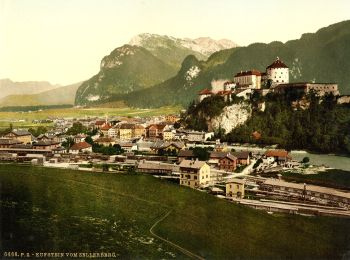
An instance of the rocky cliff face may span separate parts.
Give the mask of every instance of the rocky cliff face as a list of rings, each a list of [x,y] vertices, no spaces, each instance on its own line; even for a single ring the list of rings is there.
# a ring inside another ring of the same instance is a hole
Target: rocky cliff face
[[[217,130],[220,127],[225,130],[225,134],[230,132],[235,128],[243,124],[250,118],[252,114],[252,110],[251,106],[244,103],[239,103],[241,104],[234,104],[230,106],[225,107],[220,115],[208,121],[208,130],[211,131]]]
[[[79,105],[84,105],[96,102],[103,102],[114,96],[146,88],[160,83],[176,74],[176,69],[168,65],[164,62],[153,55],[147,50],[141,47],[128,45],[124,45],[114,50],[108,55],[103,58],[100,65],[100,69],[99,73],[83,83],[77,91],[75,103]]]
[[[194,55],[197,59],[201,60],[205,60],[213,53],[221,50],[233,48],[239,46],[230,40],[224,39],[216,41],[208,37],[201,37],[196,39],[184,38],[184,39],[163,35],[144,33],[133,37],[129,43],[131,45],[143,47],[149,51],[155,56],[168,64],[168,65],[173,66],[179,69],[182,62],[188,55]]]

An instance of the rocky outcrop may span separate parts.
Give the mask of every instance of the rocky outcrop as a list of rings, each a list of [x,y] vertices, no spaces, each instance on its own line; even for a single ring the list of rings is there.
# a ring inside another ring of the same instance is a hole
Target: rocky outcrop
[[[244,103],[240,103],[238,104],[234,104],[230,106],[225,107],[220,115],[216,117],[211,119],[208,123],[208,127],[209,131],[214,131],[220,128],[225,130],[225,134],[230,132],[237,127],[243,124],[250,118],[252,113],[252,109],[250,105]]]

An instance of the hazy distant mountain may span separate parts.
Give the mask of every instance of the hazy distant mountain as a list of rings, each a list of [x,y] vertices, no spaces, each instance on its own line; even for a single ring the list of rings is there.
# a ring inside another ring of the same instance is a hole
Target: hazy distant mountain
[[[225,49],[237,47],[237,44],[236,44],[230,40],[224,39],[216,41],[208,37],[203,37],[195,39],[185,38],[183,39],[171,37],[170,36],[153,34],[143,33],[145,34],[140,34],[132,38],[129,44],[132,45],[143,47],[148,50],[154,55],[164,61],[171,66],[173,66],[179,69],[182,62],[186,56],[190,55],[194,55],[197,59],[202,60],[206,59],[215,52]]]
[[[9,95],[5,97],[0,99],[0,107],[11,106],[27,106],[50,105],[57,105],[70,104],[74,104],[76,91],[81,84],[81,82],[49,90],[37,94],[17,95]]]
[[[19,82],[15,82],[9,79],[0,79],[0,98],[2,98],[9,95],[24,94],[34,94],[60,87],[60,85],[53,85],[48,82],[44,81],[37,81]]]

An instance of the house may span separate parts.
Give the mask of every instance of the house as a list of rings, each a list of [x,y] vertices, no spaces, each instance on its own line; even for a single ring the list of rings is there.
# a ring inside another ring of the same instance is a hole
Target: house
[[[108,136],[108,133],[109,129],[113,128],[109,125],[111,124],[107,124],[105,125],[100,128],[101,133],[105,136]]]
[[[122,140],[129,140],[133,138],[134,124],[128,123],[124,123],[120,125],[119,126],[119,139]]]
[[[105,126],[107,125],[110,126],[110,123],[106,120],[99,120],[95,121],[94,127],[98,129],[100,129]]]
[[[226,142],[222,143],[221,144],[220,139],[219,139],[215,141],[217,142],[216,143],[214,147],[214,151],[219,152],[225,152],[229,150],[228,146]]]
[[[224,90],[231,90],[231,91],[235,89],[236,85],[237,84],[233,81],[227,81],[225,82],[224,83]]]
[[[94,141],[97,143],[101,145],[106,146],[112,145],[112,147],[115,143],[115,142],[112,138],[108,137],[101,137],[96,140]]]
[[[205,89],[201,91],[198,93],[198,101],[200,102],[204,99],[213,95],[213,92],[207,89]]]
[[[175,135],[174,131],[169,129],[170,130],[164,130],[163,133],[163,140],[168,141],[170,141],[174,139]]]
[[[77,134],[77,135],[73,137],[73,139],[75,143],[84,142],[86,137],[88,136],[82,133],[81,134]]]
[[[22,144],[22,142],[16,139],[6,138],[0,138],[0,148],[8,148],[13,146],[14,145],[18,144]]]
[[[189,142],[201,142],[205,141],[205,132],[192,131],[188,131],[187,134],[187,138]]]
[[[224,98],[224,101],[231,101],[231,96],[233,92],[234,91],[228,90],[220,90],[222,91],[218,91],[217,94],[218,95]]]
[[[119,129],[116,127],[114,126],[110,128],[107,132],[107,136],[111,138],[116,139],[119,133]]]
[[[238,73],[234,76],[234,83],[240,87],[241,88],[242,88],[261,89],[261,72],[256,70],[251,70],[249,71],[242,71]]]
[[[205,186],[209,184],[210,180],[210,166],[204,161],[194,160],[196,161],[190,160],[184,160],[180,163],[179,167],[180,171],[180,185],[187,186],[192,188],[196,188]]]
[[[264,153],[265,157],[269,163],[277,162],[277,164],[282,165],[283,165],[287,162],[291,160],[291,158],[288,153],[288,151],[281,149],[277,149],[275,150],[269,150]]]
[[[237,158],[237,164],[242,165],[249,165],[250,163],[250,152],[248,151],[243,151],[239,152],[235,152],[231,153]]]
[[[227,154],[227,152],[223,152],[211,151],[209,156],[209,160],[208,163],[212,165],[218,166],[219,164],[220,159],[223,159]]]
[[[134,138],[138,138],[146,136],[146,131],[145,127],[139,124],[135,124],[133,130],[132,137]]]
[[[173,165],[157,163],[152,163],[143,161],[138,164],[136,169],[137,169],[138,172],[155,174],[160,175],[171,175],[173,171]]]
[[[63,147],[59,146],[61,147],[59,147],[52,149],[52,152],[55,154],[63,154],[67,153],[67,149]]]
[[[226,195],[227,197],[240,198],[244,198],[245,192],[244,186],[245,184],[245,180],[243,179],[234,178],[229,180],[226,183]]]
[[[119,143],[119,144],[124,151],[127,152],[137,151],[138,147],[137,144],[129,142],[121,142],[123,143]]]
[[[224,157],[219,159],[219,166],[220,170],[223,170],[232,172],[236,169],[237,161],[237,157],[233,156],[233,155],[229,153]]]
[[[60,146],[60,143],[52,140],[42,140],[34,143],[33,144],[33,149],[34,149],[51,150],[56,148]]]
[[[178,154],[179,151],[185,147],[185,145],[184,143],[179,141],[175,142],[159,141],[155,142],[151,148],[153,150],[157,153],[161,150],[162,150],[169,153],[169,152],[173,154]]]
[[[32,141],[33,137],[31,133],[26,130],[20,130],[14,129],[9,133],[5,135],[4,136],[4,137],[12,139],[15,139],[25,144],[33,142]]]
[[[245,100],[249,99],[251,96],[253,92],[251,88],[246,89],[239,88],[237,89],[232,93],[236,95],[236,97],[240,97],[244,99]]]
[[[166,115],[165,117],[165,121],[169,123],[173,124],[179,120],[179,119],[180,118],[175,115]]]
[[[51,140],[55,137],[54,136],[50,136],[50,137],[44,134],[40,134],[36,139],[39,141],[46,141]]]
[[[150,138],[154,139],[159,138],[161,139],[163,137],[163,133],[164,129],[166,126],[166,124],[153,124],[147,127],[146,126],[147,136]]]
[[[193,150],[189,150],[185,149],[187,150],[180,150],[177,156],[178,160],[179,164],[180,163],[184,160],[192,160],[196,157],[195,156],[193,152]]]
[[[70,146],[69,152],[73,154],[84,153],[88,153],[92,152],[92,145],[84,141],[84,142],[75,143],[71,148]]]
[[[53,140],[60,143],[64,142],[68,141],[67,140],[70,136],[62,134],[58,135],[56,135]]]
[[[340,94],[338,89],[338,85],[335,83],[314,83],[303,82],[299,83],[284,83],[276,85],[273,89],[273,92],[278,93],[284,93],[288,91],[294,91],[302,94],[306,94],[312,91],[316,93],[319,96],[323,96],[327,94],[334,94],[332,95],[337,96]]]

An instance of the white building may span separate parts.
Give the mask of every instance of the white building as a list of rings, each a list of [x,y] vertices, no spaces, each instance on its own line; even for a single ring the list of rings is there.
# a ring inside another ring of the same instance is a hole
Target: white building
[[[118,129],[115,127],[111,127],[113,128],[110,128],[107,132],[108,137],[116,139],[118,135]]]
[[[260,89],[261,87],[261,72],[260,72],[256,70],[253,70],[249,71],[242,71],[238,73],[234,76],[234,83],[240,88],[245,88]]]
[[[280,84],[287,83],[289,83],[289,69],[287,65],[285,64],[277,57],[277,59],[270,65],[266,68],[266,72],[267,80],[271,80],[273,86]]]

